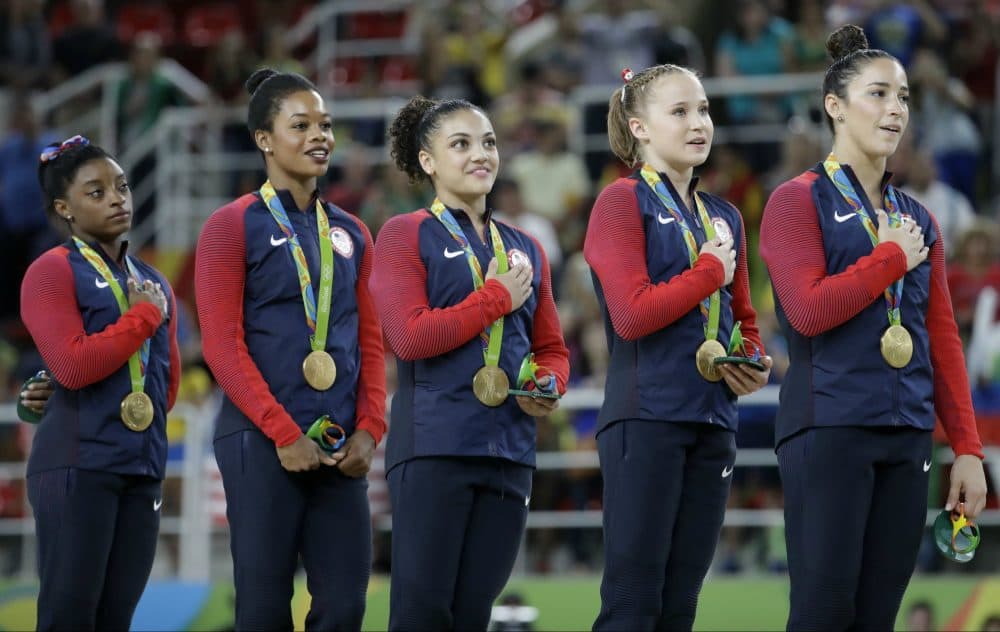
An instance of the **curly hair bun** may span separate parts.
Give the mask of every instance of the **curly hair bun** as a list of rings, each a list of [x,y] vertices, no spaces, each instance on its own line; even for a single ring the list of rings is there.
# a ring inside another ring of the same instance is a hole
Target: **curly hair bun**
[[[862,29],[855,25],[849,24],[841,27],[832,33],[828,38],[826,43],[826,47],[832,59],[836,61],[853,53],[860,50],[864,50],[869,48],[868,41]]]

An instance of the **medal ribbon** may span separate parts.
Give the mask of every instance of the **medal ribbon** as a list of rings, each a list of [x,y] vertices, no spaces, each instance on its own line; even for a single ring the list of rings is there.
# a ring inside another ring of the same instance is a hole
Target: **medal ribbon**
[[[682,234],[687,248],[691,267],[694,267],[699,255],[699,247],[695,236],[678,205],[655,169],[645,163],[640,172],[643,179],[654,192],[682,230]],[[718,336],[718,325],[720,313],[720,301],[721,293],[720,289],[716,289],[710,296],[700,301],[699,306],[704,322],[705,340],[715,340]],[[706,239],[710,240],[715,238],[715,230],[699,195],[695,194],[696,207],[705,231]]]
[[[879,244],[876,225],[861,200],[847,175],[832,152],[823,163],[826,173],[859,218],[869,237],[873,247]],[[904,276],[884,290],[888,320],[890,325],[901,325],[900,305],[903,293]],[[884,203],[890,226],[895,227],[901,225],[901,217],[894,187],[889,185],[886,190]]]
[[[332,245],[329,235],[330,231],[329,221],[321,202],[317,198],[315,206],[321,259],[319,293],[319,301],[316,300],[305,255],[287,213],[269,180],[260,188],[260,194],[276,222],[286,236],[288,248],[295,263],[303,300],[306,322],[311,332],[310,343],[312,351],[325,351],[331,306],[334,269]]]
[[[122,315],[130,308],[127,296],[103,258],[94,249],[77,237],[73,236],[74,243],[81,254],[91,265],[109,286],[112,291]],[[132,393],[144,392],[145,373],[150,351],[150,340],[146,339],[139,350],[129,357],[128,364]],[[131,274],[139,284],[145,281],[142,278],[130,257],[126,255],[125,260]]]
[[[480,264],[472,248],[461,227],[450,211],[439,199],[435,199],[430,209],[431,213],[440,221],[463,250],[472,276],[474,289],[478,290],[484,283],[484,278]],[[480,335],[484,346],[484,361],[486,366],[498,366],[502,341],[504,322],[504,317],[502,316]],[[498,229],[491,219],[489,226],[494,255],[497,260],[497,269],[500,274],[506,273],[509,269],[507,255]]]

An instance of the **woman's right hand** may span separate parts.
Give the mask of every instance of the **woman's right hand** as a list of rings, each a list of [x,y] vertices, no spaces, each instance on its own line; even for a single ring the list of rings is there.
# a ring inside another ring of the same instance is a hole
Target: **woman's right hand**
[[[906,256],[907,271],[914,269],[927,258],[929,249],[925,244],[922,228],[915,222],[907,218],[902,221],[899,226],[891,227],[888,216],[883,209],[876,209],[876,215],[878,226],[877,234],[879,243],[888,242],[896,243],[904,252]]]
[[[336,465],[338,461],[326,453],[312,440],[303,434],[294,443],[281,447],[276,447],[276,451],[282,466],[286,471],[299,472],[317,469],[322,465]]]
[[[521,307],[531,294],[533,290],[531,283],[532,279],[531,268],[525,264],[519,264],[512,267],[505,273],[497,274],[497,261],[494,257],[489,264],[485,280],[495,279],[502,283],[511,296],[511,313]]]
[[[731,284],[733,279],[736,265],[736,253],[734,247],[734,243],[732,239],[728,239],[724,241],[717,237],[713,239],[705,242],[700,249],[699,255],[710,254],[717,258],[723,264],[725,275],[725,279],[722,284],[723,286]]]
[[[156,306],[160,310],[163,321],[167,319],[168,311],[166,296],[159,283],[154,284],[151,280],[146,280],[140,286],[135,279],[130,277],[128,281],[128,300],[130,307],[142,303],[150,303]]]
[[[50,397],[52,396],[54,389],[51,379],[46,371],[41,371],[36,376],[34,381],[29,381],[19,395],[21,405],[33,412],[37,414],[42,414]]]

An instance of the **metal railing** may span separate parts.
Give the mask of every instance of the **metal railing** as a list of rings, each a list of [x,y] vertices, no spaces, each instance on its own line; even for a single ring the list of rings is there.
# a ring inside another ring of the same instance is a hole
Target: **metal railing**
[[[209,580],[213,536],[226,534],[228,530],[222,518],[224,509],[218,498],[218,473],[210,446],[214,420],[220,399],[217,393],[215,398],[199,406],[179,402],[170,414],[170,418],[183,418],[185,425],[183,460],[167,464],[167,477],[180,479],[180,515],[164,517],[161,521],[160,534],[178,537],[177,575],[184,580]],[[566,529],[601,528],[601,510],[558,511],[554,510],[534,510],[529,513],[527,525],[529,529],[552,528]],[[21,577],[30,577],[34,574],[35,529],[26,497],[23,506],[24,517],[0,519],[0,535],[21,537]],[[542,471],[561,471],[571,469],[598,469],[598,454],[592,450],[579,451],[542,452],[537,455],[537,470]],[[782,509],[727,509],[725,526],[756,527],[781,526],[784,520]],[[603,401],[603,390],[590,388],[569,390],[560,406],[571,411],[597,409]],[[766,448],[738,450],[735,464],[737,468],[759,467],[772,468],[778,466],[773,450]],[[778,399],[778,386],[769,386],[740,400],[740,407],[776,407]],[[1000,489],[1000,447],[985,450],[994,490]],[[0,462],[0,479],[12,480],[24,476],[24,462]],[[989,510],[979,516],[979,525],[1000,525],[1000,510]],[[17,423],[13,405],[2,405],[0,409],[0,424]],[[375,516],[375,528],[385,530],[391,529],[391,515]],[[937,452],[942,463],[952,462],[952,454],[947,449]],[[382,471],[382,462],[373,463],[373,470]],[[928,509],[928,521],[932,520],[936,512]]]

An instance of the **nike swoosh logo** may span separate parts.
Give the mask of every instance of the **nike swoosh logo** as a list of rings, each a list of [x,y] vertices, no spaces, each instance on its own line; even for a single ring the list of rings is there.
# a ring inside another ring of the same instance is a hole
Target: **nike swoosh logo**
[[[105,281],[103,281],[99,278],[95,278],[95,284],[98,289],[103,289],[109,287],[109,283]]]
[[[847,221],[855,217],[857,213],[851,213],[846,215],[842,215],[838,212],[835,212],[835,220],[840,223]]]
[[[270,238],[270,242],[272,246],[278,246],[282,245],[286,243],[288,239],[287,237],[283,237],[279,239],[276,238],[272,235]]]
[[[923,470],[924,472],[928,472],[931,466],[931,462],[929,460],[925,460],[924,464],[923,465]]]
[[[665,225],[671,223],[675,221],[675,217],[665,217],[662,213],[658,213],[657,217],[658,223]]]
[[[154,500],[153,507],[154,512],[159,511],[160,508],[162,504],[162,497],[161,499]]]
[[[462,251],[452,252],[449,248],[445,248],[444,252],[444,256],[449,259],[453,258],[458,257],[465,253]]]
[[[721,478],[725,478],[729,477],[732,473],[734,468],[732,467],[734,466],[727,466],[729,467],[724,467],[722,473]]]

